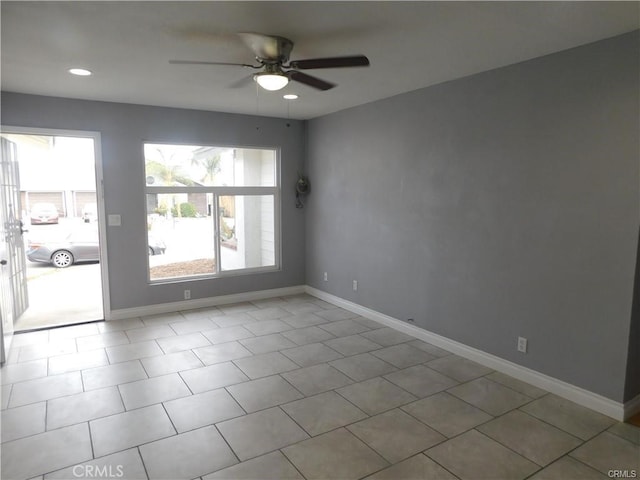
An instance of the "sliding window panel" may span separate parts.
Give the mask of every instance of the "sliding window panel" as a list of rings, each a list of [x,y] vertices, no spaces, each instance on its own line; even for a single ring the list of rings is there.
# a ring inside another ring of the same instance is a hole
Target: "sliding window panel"
[[[191,198],[194,194],[181,193],[159,194],[147,194],[147,217],[149,268],[149,280],[158,281],[198,276],[211,276],[217,272],[214,227],[214,217],[201,214],[192,206],[200,202]],[[204,205],[213,201],[213,194],[202,193]]]
[[[276,249],[276,202],[275,195],[225,195],[219,197],[220,253],[220,266],[222,271],[228,271],[246,269],[257,269],[267,267],[273,267],[277,266]]]

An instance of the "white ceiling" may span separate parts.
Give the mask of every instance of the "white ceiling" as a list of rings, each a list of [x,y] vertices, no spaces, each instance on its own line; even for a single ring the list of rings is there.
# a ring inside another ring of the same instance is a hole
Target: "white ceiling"
[[[357,105],[632,31],[639,28],[639,2],[359,2],[214,2],[210,1],[192,2],[39,2],[1,1],[1,90],[66,97],[308,119]],[[230,86],[249,73],[241,67],[169,65],[168,59],[176,59],[252,63],[252,54],[233,32],[255,32],[285,36],[295,42],[291,60],[365,53],[372,63],[369,68],[310,70],[304,71],[339,85],[325,93],[294,82],[280,92],[257,91],[254,81],[239,89]],[[93,70],[92,77],[73,77],[66,69],[78,66]],[[301,98],[292,102],[281,99],[284,92],[297,92]]]

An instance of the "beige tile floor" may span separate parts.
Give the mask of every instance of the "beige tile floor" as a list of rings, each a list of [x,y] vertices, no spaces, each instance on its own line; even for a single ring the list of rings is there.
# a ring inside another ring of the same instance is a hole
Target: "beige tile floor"
[[[297,296],[104,323],[95,323],[16,335],[7,365],[2,368],[2,479],[67,479],[88,478],[161,479],[537,479],[607,479],[617,472],[640,475],[640,428],[624,424],[313,297]]]

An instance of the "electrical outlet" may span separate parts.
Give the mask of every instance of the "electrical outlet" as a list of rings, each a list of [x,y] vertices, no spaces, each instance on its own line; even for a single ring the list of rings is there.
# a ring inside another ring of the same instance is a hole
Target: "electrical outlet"
[[[357,291],[358,289],[358,282],[357,280],[353,280],[353,291]]]
[[[328,281],[328,274],[329,273],[325,272],[323,274],[323,279],[325,282]]]
[[[527,351],[527,339],[523,337],[518,337],[517,345],[517,349],[519,352],[526,353]]]
[[[191,299],[191,293],[189,289],[185,289],[184,292],[184,299],[187,300]]]

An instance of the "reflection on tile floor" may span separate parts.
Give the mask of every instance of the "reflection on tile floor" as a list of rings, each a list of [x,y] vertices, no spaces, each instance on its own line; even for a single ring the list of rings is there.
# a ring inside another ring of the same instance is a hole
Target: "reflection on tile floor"
[[[640,474],[640,428],[616,421],[527,384],[308,295],[287,297],[16,335],[7,365],[2,368],[2,479],[75,479],[79,478],[168,479],[477,479],[607,479],[612,471]]]

